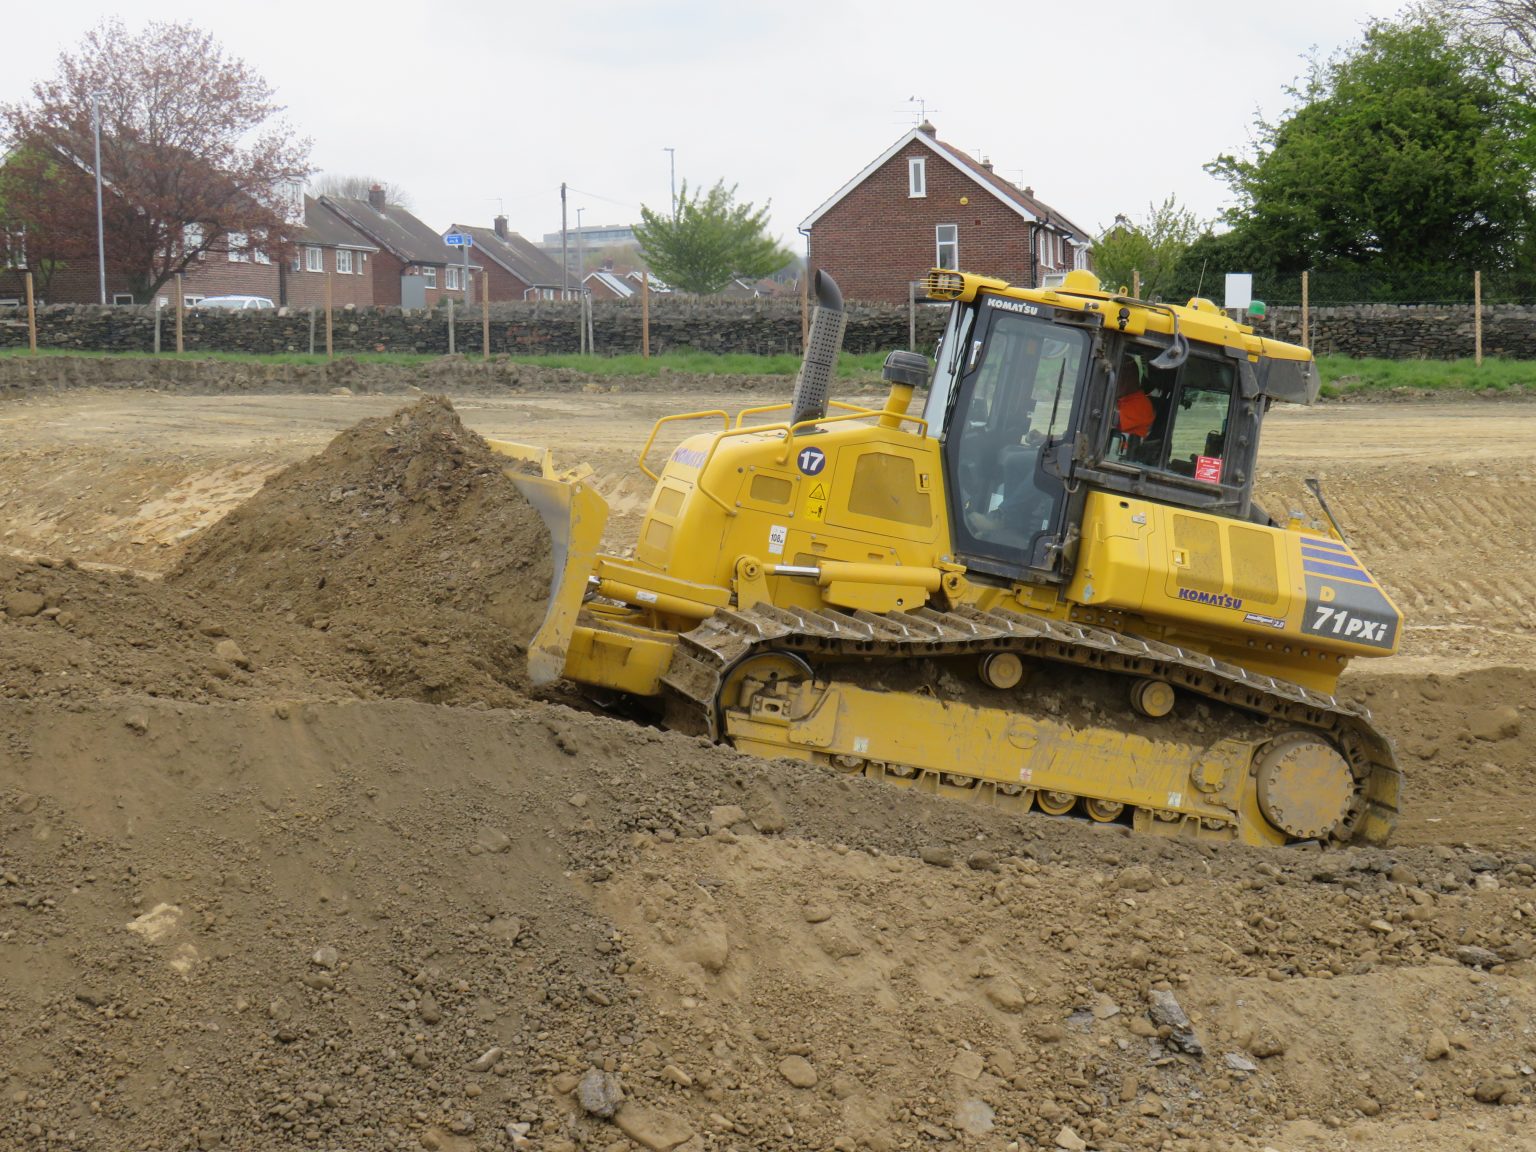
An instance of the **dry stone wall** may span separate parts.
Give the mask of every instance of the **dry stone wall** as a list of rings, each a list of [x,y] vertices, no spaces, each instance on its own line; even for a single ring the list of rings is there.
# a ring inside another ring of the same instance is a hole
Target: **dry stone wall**
[[[688,349],[715,353],[798,354],[802,346],[801,311],[797,300],[718,301],[653,299],[650,320],[651,348],[655,354]],[[325,349],[325,315],[302,308],[273,311],[222,313],[189,311],[182,322],[186,350],[268,354],[306,352]],[[154,309],[137,307],[53,306],[39,311],[39,346],[80,351],[153,352],[157,319]],[[335,353],[447,353],[450,345],[447,309],[412,311],[382,307],[338,311],[332,324]],[[580,307],[575,303],[492,304],[489,342],[494,355],[576,354],[580,348]],[[844,348],[853,353],[906,347],[909,317],[904,307],[851,307]],[[593,306],[594,345],[600,355],[635,353],[640,350],[643,318],[638,302],[596,302]],[[478,307],[455,316],[455,350],[477,356],[482,352],[482,321]],[[932,347],[943,324],[944,308],[924,306],[917,313],[919,343]],[[0,347],[26,345],[25,315],[0,316]],[[175,314],[163,311],[158,318],[161,349],[175,347]]]
[[[1391,359],[1458,359],[1474,353],[1474,309],[1469,305],[1358,305],[1310,309],[1309,343],[1318,354]],[[798,354],[801,347],[801,311],[797,300],[722,301],[654,298],[649,319],[653,353],[692,349],[711,353]],[[325,349],[324,316],[305,310],[186,314],[183,340],[187,350],[272,354],[310,351]],[[39,313],[39,344],[46,348],[84,351],[149,352],[155,348],[156,315],[151,308],[54,305]],[[337,354],[382,353],[446,354],[450,345],[447,310],[411,311],[383,307],[338,311],[332,339]],[[537,302],[492,305],[490,350],[497,355],[572,354],[580,349],[580,308],[574,303]],[[904,306],[851,305],[844,348],[852,353],[874,352],[907,347],[909,316]],[[1484,307],[1484,355],[1536,360],[1536,306],[1501,305]],[[643,317],[637,301],[594,303],[594,344],[599,355],[639,352]],[[1301,308],[1276,306],[1260,327],[1262,333],[1293,342],[1301,340]],[[456,316],[456,351],[475,357],[482,353],[480,310],[473,308]],[[917,347],[930,352],[942,328],[945,308],[921,305],[916,312]],[[0,315],[0,348],[26,345],[25,315],[8,310]],[[174,316],[167,312],[159,316],[161,348],[174,348]]]

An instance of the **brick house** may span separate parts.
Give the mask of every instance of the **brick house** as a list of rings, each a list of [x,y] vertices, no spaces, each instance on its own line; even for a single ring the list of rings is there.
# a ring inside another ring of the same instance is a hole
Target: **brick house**
[[[447,296],[463,302],[467,296],[461,283],[463,263],[459,250],[447,247],[439,234],[403,208],[386,203],[383,189],[375,184],[366,199],[320,196],[319,205],[378,247],[368,260],[374,304],[428,309]],[[472,279],[481,266],[472,254],[469,267]]]
[[[1048,273],[1090,267],[1091,233],[1035,197],[1032,188],[1019,188],[996,175],[991,166],[937,139],[933,125],[926,120],[890,146],[802,222],[799,230],[807,236],[808,270],[825,269],[836,279],[846,299],[905,304],[909,285],[935,266],[962,268],[1028,285],[1038,285]]]
[[[484,265],[490,301],[559,299],[564,289],[561,269],[558,263],[530,241],[519,234],[508,230],[506,216],[497,215],[490,229],[454,224],[451,230],[470,234],[474,242],[472,259]],[[569,293],[574,296],[577,288],[573,283]]]
[[[371,261],[379,254],[380,248],[341,217],[323,208],[315,198],[304,196],[304,224],[292,233],[289,259],[283,270],[282,304],[298,308],[323,307],[325,303],[327,273],[330,278],[332,303],[334,308],[367,306],[375,303]]]

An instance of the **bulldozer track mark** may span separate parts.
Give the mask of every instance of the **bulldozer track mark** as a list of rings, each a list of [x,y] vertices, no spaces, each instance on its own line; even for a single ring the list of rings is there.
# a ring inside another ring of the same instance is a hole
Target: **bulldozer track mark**
[[[1323,694],[1180,647],[1080,623],[964,607],[946,612],[927,608],[886,614],[784,608],[765,604],[744,610],[724,609],[681,636],[676,660],[661,682],[677,702],[692,710],[697,729],[719,738],[717,704],[724,678],[732,667],[753,654],[778,650],[825,658],[906,660],[1001,652],[1118,675],[1161,679],[1186,692],[1326,735],[1341,749],[1353,775],[1356,795],[1334,838],[1343,841],[1383,842],[1395,823],[1402,776],[1388,741],[1372,727],[1368,711]]]

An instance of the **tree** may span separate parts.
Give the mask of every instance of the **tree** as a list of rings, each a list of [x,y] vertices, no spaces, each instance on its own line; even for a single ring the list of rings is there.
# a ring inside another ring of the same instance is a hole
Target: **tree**
[[[1318,64],[1295,95],[1300,104],[1277,124],[1259,123],[1259,144],[1251,159],[1222,155],[1206,168],[1227,183],[1238,200],[1227,216],[1235,237],[1226,246],[1248,250],[1277,274],[1290,277],[1308,268],[1370,274],[1373,298],[1422,298],[1425,280],[1450,270],[1510,268],[1536,228],[1536,202],[1529,177],[1536,150],[1531,92],[1486,44],[1458,36],[1444,20],[1372,24],[1355,50]]]
[[[1149,204],[1146,216],[1140,225],[1122,216],[1096,239],[1093,248],[1094,269],[1102,281],[1113,288],[1133,285],[1134,273],[1139,274],[1141,295],[1145,299],[1162,299],[1172,284],[1175,270],[1183,253],[1206,228],[1191,211],[1179,205],[1175,197],[1170,195],[1161,205]]]
[[[350,176],[326,174],[318,182],[315,188],[315,194],[353,199],[367,199],[369,191],[376,186],[383,187],[386,204],[408,209],[411,205],[411,199],[401,186],[372,176]]]
[[[135,36],[114,19],[88,33],[74,54],[60,54],[57,76],[34,84],[29,102],[0,106],[0,130],[16,150],[35,157],[48,179],[30,185],[31,200],[53,200],[47,219],[35,214],[29,229],[48,230],[34,241],[42,247],[74,253],[96,249],[92,95],[99,97],[103,207],[109,267],[132,287],[136,300],[146,300],[199,253],[245,248],[279,259],[285,226],[296,214],[294,193],[308,174],[309,140],[296,137],[280,118],[271,87],[239,60],[228,56],[211,35],[189,24],[151,23]]]
[[[83,231],[69,214],[74,200],[68,191],[71,178],[78,178],[78,172],[47,151],[33,147],[21,147],[6,157],[0,168],[0,267],[17,267],[32,273],[37,294],[47,296],[54,273],[74,263],[94,263],[96,256],[94,231]]]
[[[1419,18],[1438,18],[1458,28],[1468,36],[1503,54],[1509,67],[1517,73],[1536,71],[1536,0],[1436,0],[1423,6]]]
[[[721,180],[707,194],[690,194],[686,181],[680,186],[675,215],[641,206],[642,223],[633,229],[653,273],[678,291],[705,294],[716,293],[738,277],[755,281],[787,265],[794,257],[766,234],[769,205],[755,211],[752,204],[735,204],[735,187],[726,188]]]

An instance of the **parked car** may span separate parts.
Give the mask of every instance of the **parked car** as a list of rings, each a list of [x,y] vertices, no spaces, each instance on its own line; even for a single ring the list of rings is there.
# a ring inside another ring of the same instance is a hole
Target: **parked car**
[[[200,309],[237,310],[271,308],[275,307],[273,300],[265,297],[246,295],[231,295],[227,296],[205,297],[194,306]]]

